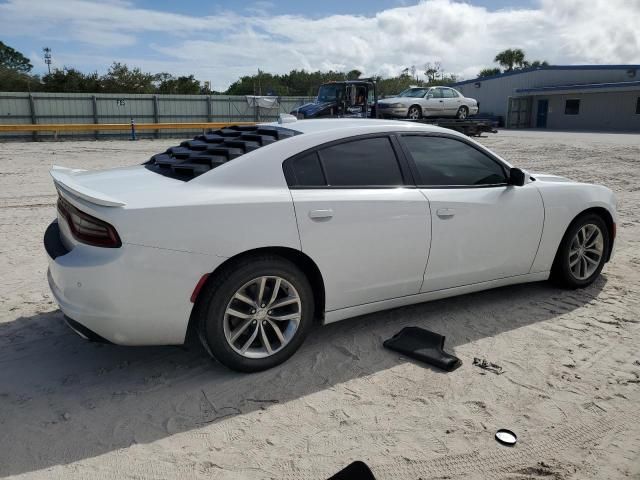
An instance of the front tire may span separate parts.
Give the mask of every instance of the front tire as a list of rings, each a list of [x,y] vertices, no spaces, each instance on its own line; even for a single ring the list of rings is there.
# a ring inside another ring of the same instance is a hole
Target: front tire
[[[420,107],[416,105],[413,105],[408,109],[407,118],[413,120],[418,120],[422,118],[422,112]]]
[[[568,228],[560,244],[552,269],[552,279],[559,285],[570,289],[583,288],[593,283],[601,272],[610,248],[610,235],[606,224],[601,216],[594,213],[587,213],[576,218]]]
[[[302,344],[310,329],[314,313],[314,300],[311,285],[303,272],[293,263],[281,257],[266,255],[247,258],[217,273],[212,283],[208,285],[198,309],[198,332],[204,347],[213,357],[231,369],[244,372],[256,372],[271,368],[287,360]]]

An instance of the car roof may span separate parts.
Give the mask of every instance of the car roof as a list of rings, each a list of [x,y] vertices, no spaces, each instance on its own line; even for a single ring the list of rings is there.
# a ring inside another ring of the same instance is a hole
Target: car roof
[[[363,119],[320,119],[299,121],[293,116],[285,115],[281,117],[282,123],[231,126],[211,131],[182,142],[179,146],[170,147],[164,152],[154,155],[145,164],[146,168],[156,173],[172,178],[189,181],[226,163],[238,164],[240,157],[255,157],[252,153],[260,149],[261,155],[273,150],[274,144],[280,144],[276,149],[280,155],[289,156],[310,148],[339,139],[374,133],[383,134],[400,131],[416,131],[425,132],[442,131],[436,127],[421,124],[389,120]]]
[[[390,132],[405,131],[416,131],[450,133],[456,133],[449,129],[445,129],[432,125],[415,122],[379,119],[345,118],[329,118],[325,119],[311,119],[299,120],[283,123],[276,122],[265,124],[274,127],[278,127],[290,129],[298,132],[307,134],[314,133],[335,133],[337,138],[369,133],[380,133],[386,131]],[[345,129],[348,129],[348,136],[343,134]]]

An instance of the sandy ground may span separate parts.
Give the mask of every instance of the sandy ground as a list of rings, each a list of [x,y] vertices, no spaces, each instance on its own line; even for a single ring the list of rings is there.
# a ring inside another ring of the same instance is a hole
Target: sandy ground
[[[0,475],[21,478],[102,478],[323,479],[355,459],[367,461],[380,479],[455,478],[519,479],[530,478],[575,479],[640,478],[640,151],[640,135],[504,132],[481,140],[520,167],[608,185],[619,195],[619,238],[616,256],[593,287],[576,291],[561,291],[545,283],[511,287],[379,313],[317,329],[293,359],[278,368],[252,376],[233,373],[208,360],[200,347],[128,348],[87,343],[66,328],[45,283],[46,261],[40,238],[54,214],[54,190],[47,172],[51,164],[93,168],[139,163],[176,140],[2,144],[0,159]],[[382,348],[381,342],[406,325],[419,325],[446,335],[448,348],[464,360],[464,365],[452,374],[421,366]],[[492,437],[501,426],[517,431],[519,442],[514,448],[499,446]],[[505,368],[499,376],[472,365],[473,357],[483,357]]]

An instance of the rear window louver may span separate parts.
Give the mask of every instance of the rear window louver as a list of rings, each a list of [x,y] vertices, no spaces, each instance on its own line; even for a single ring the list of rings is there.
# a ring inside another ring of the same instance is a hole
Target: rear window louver
[[[212,130],[191,140],[183,141],[179,146],[171,147],[164,152],[154,155],[144,164],[147,169],[162,175],[181,180],[187,181],[238,157],[244,154],[283,139],[289,138],[300,133],[293,130],[279,127],[263,126],[231,126],[216,130]]]

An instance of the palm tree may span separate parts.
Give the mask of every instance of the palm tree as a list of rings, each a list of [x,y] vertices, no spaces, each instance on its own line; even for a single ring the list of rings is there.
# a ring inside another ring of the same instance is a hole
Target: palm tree
[[[497,54],[494,61],[500,64],[507,72],[512,71],[515,67],[522,68],[525,64],[525,54],[522,49],[516,48],[518,49],[507,49]]]
[[[523,50],[521,49],[513,49],[512,51],[515,64],[519,67],[517,68],[523,68],[525,61],[525,54]]]

